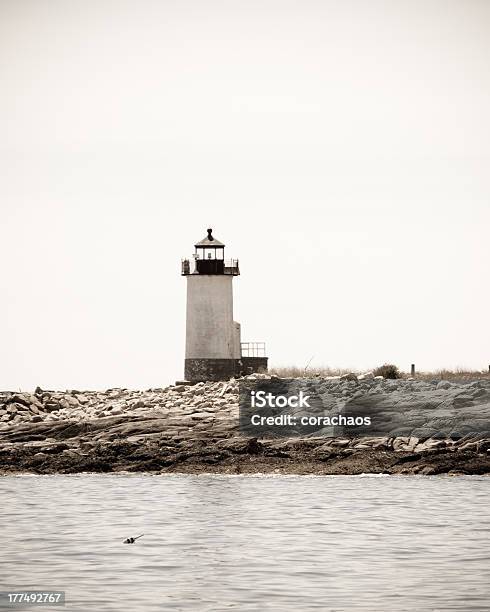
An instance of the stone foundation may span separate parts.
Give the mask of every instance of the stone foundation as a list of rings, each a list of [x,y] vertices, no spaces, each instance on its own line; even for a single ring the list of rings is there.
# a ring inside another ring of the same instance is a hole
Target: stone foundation
[[[245,376],[249,374],[260,372],[261,373],[266,373],[268,366],[268,357],[242,357],[241,360],[242,364],[241,367],[241,375]]]
[[[243,357],[240,359],[185,359],[185,380],[190,382],[213,381],[229,380],[231,378],[241,376],[245,376],[252,373],[261,372],[267,372],[268,357]]]
[[[185,359],[185,379],[190,382],[201,381],[215,381],[228,380],[233,377],[238,376],[240,371],[240,367],[239,360],[235,359]]]

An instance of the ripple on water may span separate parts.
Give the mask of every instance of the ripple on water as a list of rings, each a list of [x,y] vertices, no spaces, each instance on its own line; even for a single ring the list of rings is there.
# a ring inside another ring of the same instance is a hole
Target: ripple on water
[[[484,477],[380,477],[372,475],[323,477],[314,476],[110,475],[36,476],[26,475],[0,478],[2,531],[2,589],[66,589],[67,610],[87,611],[226,610],[361,610],[486,610],[490,599],[488,546],[490,542],[489,479]],[[123,545],[124,538],[145,533],[135,545]]]

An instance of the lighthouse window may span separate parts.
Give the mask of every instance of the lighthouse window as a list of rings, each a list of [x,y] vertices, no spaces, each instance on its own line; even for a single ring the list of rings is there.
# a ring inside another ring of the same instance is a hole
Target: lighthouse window
[[[195,257],[196,259],[213,260],[219,260],[224,261],[224,247],[197,247]]]

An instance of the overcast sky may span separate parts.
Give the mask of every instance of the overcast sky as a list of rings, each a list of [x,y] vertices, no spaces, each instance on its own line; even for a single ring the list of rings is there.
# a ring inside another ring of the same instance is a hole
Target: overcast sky
[[[419,369],[463,366],[487,369],[489,363],[490,91],[490,2],[483,0],[117,0],[0,0],[0,204],[1,210],[0,389],[158,387],[183,377],[185,330],[185,279],[180,276],[180,261],[212,226],[215,237],[226,243],[226,256],[240,258],[241,276],[235,279],[235,318],[242,323],[242,341],[266,341],[271,365],[325,365],[367,369],[387,361],[407,370],[414,361]]]

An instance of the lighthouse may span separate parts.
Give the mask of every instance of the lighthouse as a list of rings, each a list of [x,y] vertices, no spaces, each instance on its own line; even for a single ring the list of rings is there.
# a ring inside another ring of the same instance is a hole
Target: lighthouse
[[[187,285],[185,368],[185,379],[190,382],[227,380],[233,377],[267,369],[267,360],[264,343],[254,342],[242,343],[240,324],[233,319],[233,279],[240,274],[238,259],[225,260],[224,253],[225,245],[214,237],[210,227],[205,238],[195,244],[195,251],[192,259],[182,259],[182,275],[186,277]]]

